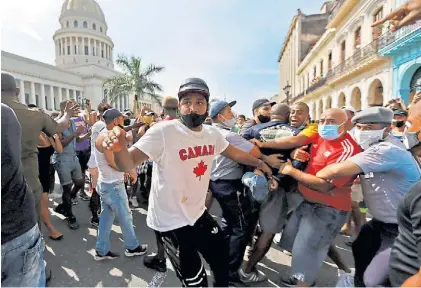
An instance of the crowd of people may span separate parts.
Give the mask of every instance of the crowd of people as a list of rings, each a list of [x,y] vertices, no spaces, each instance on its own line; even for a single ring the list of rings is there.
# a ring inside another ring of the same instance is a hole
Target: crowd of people
[[[53,210],[65,217],[69,229],[79,229],[79,222],[71,209],[79,200],[88,201],[92,216],[89,223],[98,229],[94,260],[114,259],[118,257],[110,243],[110,233],[116,215],[121,228],[126,257],[143,256],[149,247],[137,239],[130,207],[147,206],[147,224],[156,234],[157,254],[143,257],[145,267],[161,272],[167,271],[166,261],[168,257],[183,287],[209,286],[202,258],[208,263],[213,274],[214,287],[245,286],[266,281],[266,276],[256,268],[274,242],[292,257],[290,276],[280,278],[283,286],[314,287],[324,259],[329,256],[341,271],[353,277],[355,287],[376,286],[421,286],[421,103],[421,92],[417,92],[408,107],[399,99],[392,100],[383,107],[370,107],[357,112],[352,106],[327,109],[315,122],[310,116],[308,107],[303,101],[288,105],[258,98],[251,106],[252,118],[234,113],[236,101],[210,101],[210,91],[206,82],[198,78],[188,78],[179,86],[178,97],[165,97],[159,114],[146,107],[138,107],[136,100],[132,110],[120,111],[103,102],[94,111],[87,100],[83,111],[74,98],[60,102],[60,112],[49,114],[34,105],[23,105],[18,101],[19,89],[13,75],[1,73],[2,181],[2,282],[2,286],[45,287],[52,274],[44,263],[41,221],[45,224],[49,239],[59,241],[66,236],[52,225],[48,208],[48,196],[54,190],[55,174],[59,177],[63,200]],[[398,29],[420,15],[421,1],[411,1],[412,8],[406,4],[386,18]],[[333,243],[339,233],[348,236],[355,264],[355,271],[347,267]],[[208,212],[215,198],[223,212],[220,225]]]

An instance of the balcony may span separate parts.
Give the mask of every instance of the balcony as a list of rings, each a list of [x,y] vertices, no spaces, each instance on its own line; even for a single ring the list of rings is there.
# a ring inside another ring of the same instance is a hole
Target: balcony
[[[385,33],[383,38],[381,42],[379,42],[379,54],[383,56],[392,56],[401,53],[403,49],[414,45],[418,45],[421,41],[421,21],[417,21],[417,22],[411,25],[402,28],[395,32],[389,31]]]

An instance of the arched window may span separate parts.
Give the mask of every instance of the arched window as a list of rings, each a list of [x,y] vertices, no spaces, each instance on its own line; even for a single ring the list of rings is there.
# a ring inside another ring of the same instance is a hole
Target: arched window
[[[95,31],[96,29],[96,25],[95,22],[92,26]]]
[[[88,26],[87,21],[84,21],[83,24],[83,28],[87,28]]]
[[[354,39],[354,49],[356,50],[360,49],[361,45],[361,27],[359,27],[355,30]]]
[[[74,27],[78,27],[78,21],[76,20],[74,20],[73,25]]]
[[[101,26],[100,28],[100,32],[102,33],[103,32],[103,28]]]

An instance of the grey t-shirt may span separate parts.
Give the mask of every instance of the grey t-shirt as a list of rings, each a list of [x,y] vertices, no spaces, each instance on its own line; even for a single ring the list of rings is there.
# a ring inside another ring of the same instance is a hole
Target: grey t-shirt
[[[234,180],[239,179],[244,175],[243,167],[238,163],[226,157],[221,155],[217,155],[214,159],[210,178],[212,181],[221,180]],[[254,145],[239,135],[217,124],[212,125],[218,129],[228,142],[233,146],[245,152],[249,153]]]
[[[420,178],[421,172],[419,167],[411,154],[406,149],[400,141],[390,134],[384,141],[373,145],[363,152],[351,157],[350,160],[359,166],[365,174],[360,176],[360,179],[364,200],[370,212],[375,219],[387,223],[397,223],[397,208],[402,198]]]
[[[12,240],[30,230],[36,223],[37,215],[36,217],[35,204],[33,194],[24,177],[22,168],[21,159],[22,148],[21,145],[21,127],[12,109],[6,105],[1,104],[1,128],[2,132],[1,139],[1,245]]]

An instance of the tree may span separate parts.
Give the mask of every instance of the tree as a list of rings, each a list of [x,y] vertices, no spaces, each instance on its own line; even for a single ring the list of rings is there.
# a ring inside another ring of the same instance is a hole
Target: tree
[[[164,70],[164,66],[157,66],[150,64],[147,68],[143,70],[141,57],[118,55],[116,62],[119,67],[123,70],[124,73],[108,79],[104,82],[104,87],[108,89],[109,103],[113,102],[116,98],[122,94],[134,92],[140,98],[144,98],[145,96],[149,96],[154,100],[162,107],[162,104],[157,93],[163,91],[162,86],[151,78],[158,73]]]

